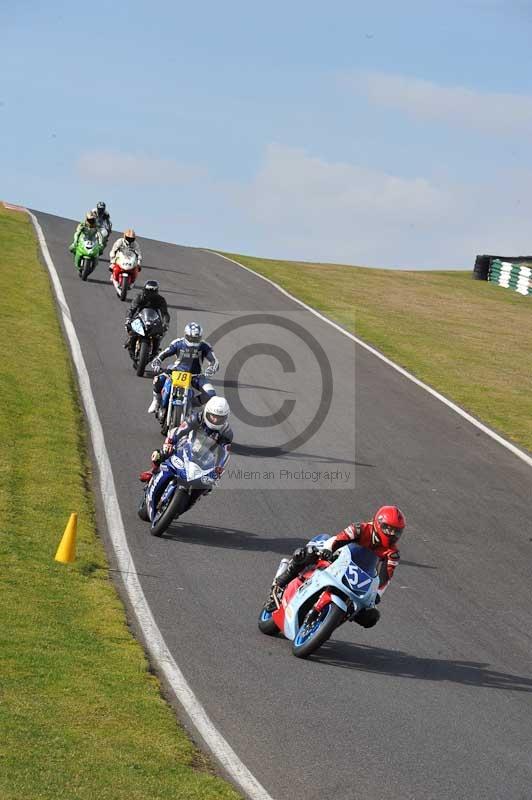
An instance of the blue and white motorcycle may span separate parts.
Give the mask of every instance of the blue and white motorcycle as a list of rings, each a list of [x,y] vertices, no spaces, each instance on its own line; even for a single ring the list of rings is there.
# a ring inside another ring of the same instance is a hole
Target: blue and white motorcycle
[[[184,513],[204,494],[210,492],[217,482],[221,473],[216,469],[222,465],[225,454],[225,450],[201,429],[191,432],[187,438],[177,446],[175,452],[161,464],[159,469],[147,484],[138,512],[140,519],[150,522],[150,533],[155,536],[161,536],[174,520]]]
[[[283,594],[275,600],[276,608],[272,611],[269,602],[263,607],[258,620],[259,629],[269,636],[279,632],[293,642],[292,651],[295,656],[305,658],[317,650],[332,634],[336,628],[362,610],[375,607],[379,584],[378,569],[379,559],[371,550],[352,543],[343,546],[337,550],[333,561],[321,560],[305,569],[285,587]],[[310,543],[323,543],[328,537],[324,533],[312,539]],[[283,558],[275,575],[282,573],[286,563]]]

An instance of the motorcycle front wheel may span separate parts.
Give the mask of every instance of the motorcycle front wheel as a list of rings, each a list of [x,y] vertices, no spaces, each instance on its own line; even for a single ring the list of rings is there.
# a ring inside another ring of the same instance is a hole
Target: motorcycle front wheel
[[[148,339],[144,339],[141,344],[138,359],[136,370],[136,375],[140,377],[144,375],[145,368],[148,362],[150,354],[150,342]]]
[[[138,508],[138,515],[141,520],[145,521],[149,521],[148,511],[146,504],[146,493],[144,493],[142,500]]]
[[[129,285],[129,279],[127,275],[123,275],[122,278],[122,283],[120,289],[120,300],[123,301],[126,299]]]
[[[299,629],[294,640],[292,651],[295,656],[301,658],[306,658],[318,649],[324,642],[328,640],[334,631],[345,619],[345,612],[332,602],[324,608],[316,618],[313,618],[315,613],[312,608],[304,618],[303,623]]]
[[[258,627],[260,631],[266,635],[274,635],[279,632],[279,629],[273,620],[272,616],[272,612],[266,610],[266,608],[263,608],[259,616],[258,621]]]
[[[81,274],[81,278],[83,281],[87,281],[88,277],[92,272],[94,267],[92,260],[85,258],[82,263],[83,267]]]
[[[151,525],[150,531],[153,536],[160,537],[167,529],[175,518],[186,511],[190,504],[190,498],[187,492],[181,486],[176,490],[165,509]]]

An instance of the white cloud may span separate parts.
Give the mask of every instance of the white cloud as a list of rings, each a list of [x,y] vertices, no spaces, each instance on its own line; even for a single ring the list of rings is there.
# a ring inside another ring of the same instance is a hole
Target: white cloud
[[[421,79],[386,73],[359,73],[349,77],[349,82],[358,93],[365,95],[372,104],[379,107],[398,110],[415,117],[473,129],[487,133],[510,134],[524,134],[532,131],[532,97],[528,95],[521,95],[509,93],[481,92],[462,86],[446,87]]]
[[[328,162],[308,154],[303,150],[274,144],[267,147],[265,160],[254,181],[253,192],[256,211],[259,217],[264,213],[275,212],[275,199],[281,194],[297,214],[304,209],[310,218],[319,220],[324,211],[340,215],[357,213],[366,217],[376,214],[396,220],[407,218],[423,209],[424,214],[439,213],[444,200],[436,189],[424,178],[406,179],[364,167],[341,162]]]
[[[268,147],[263,162],[254,179],[247,185],[233,189],[233,197],[257,230],[258,254],[299,259],[335,261],[373,266],[471,268],[478,252],[493,252],[507,255],[524,253],[532,248],[529,232],[529,221],[532,217],[532,197],[527,190],[532,176],[506,172],[492,177],[490,185],[470,184],[434,183],[423,177],[406,178],[343,162],[327,162],[304,151],[276,144]]]
[[[171,159],[156,158],[148,156],[101,150],[87,152],[81,155],[76,165],[78,174],[84,179],[106,184],[116,184],[138,186],[167,186],[187,183],[205,175],[201,168],[181,164]]]

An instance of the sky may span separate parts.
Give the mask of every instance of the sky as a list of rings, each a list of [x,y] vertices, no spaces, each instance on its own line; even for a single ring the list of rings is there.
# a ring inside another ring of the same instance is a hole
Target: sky
[[[330,0],[271,0],[267,3],[205,0],[201,3],[139,0],[74,4],[69,0],[20,0],[0,5],[0,199],[78,220],[99,200],[107,202],[115,228],[134,227],[139,235],[184,244],[258,256],[397,268],[471,269],[477,253],[516,255],[532,253],[532,0],[437,2]]]

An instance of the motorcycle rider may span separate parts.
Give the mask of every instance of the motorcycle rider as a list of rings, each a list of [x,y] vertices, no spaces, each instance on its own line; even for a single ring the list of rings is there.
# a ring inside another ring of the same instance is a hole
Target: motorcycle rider
[[[96,237],[97,240],[101,247],[103,247],[103,241],[101,235],[98,230],[96,218],[94,212],[88,211],[85,216],[85,219],[77,226],[72,244],[69,247],[69,251],[75,254],[75,264],[78,270],[80,266],[79,262],[81,258],[81,255],[77,254],[76,250],[79,239],[82,235],[88,236],[92,238]]]
[[[159,311],[161,315],[165,332],[168,327],[170,319],[166,299],[159,292],[159,283],[155,280],[147,280],[141,292],[139,292],[131,304],[126,316],[125,322],[125,326],[128,336],[123,347],[131,350],[134,348],[137,336],[131,327],[131,323],[134,317],[144,308],[150,308]]]
[[[99,201],[96,205],[95,209],[93,209],[93,213],[96,218],[96,222],[98,227],[106,226],[108,230],[108,236],[112,229],[112,224],[111,220],[110,215],[106,209],[106,205],[104,201]]]
[[[215,395],[209,399],[204,408],[191,414],[176,428],[170,430],[163,446],[162,451],[158,449],[151,453],[152,469],[140,473],[139,479],[143,482],[148,482],[159,470],[161,462],[171,457],[178,444],[188,437],[191,432],[201,430],[223,448],[224,454],[220,463],[216,468],[216,475],[220,478],[230,457],[230,449],[233,439],[233,432],[228,422],[230,411],[229,404],[225,398]],[[206,486],[205,490],[193,490],[191,497],[191,505],[202,495],[212,490],[212,486]]]
[[[161,394],[166,380],[173,370],[177,369],[186,370],[192,373],[192,386],[200,393],[199,400],[193,399],[193,405],[204,404],[216,394],[214,387],[206,381],[206,377],[212,377],[219,369],[219,363],[210,344],[202,339],[203,335],[202,326],[197,322],[190,322],[185,327],[183,337],[176,339],[152,361],[152,366],[156,373],[159,372],[153,380],[153,399],[147,413],[157,413],[161,405]],[[176,356],[175,362],[169,367],[162,371],[162,361],[172,355]],[[203,365],[206,360],[209,364],[202,375]]]
[[[137,267],[131,271],[132,281],[132,285],[141,269],[142,254],[136,238],[136,233],[132,228],[124,230],[124,235],[115,241],[110,252],[110,262],[109,271],[112,272],[119,253],[127,254],[132,251],[137,255]]]
[[[404,515],[398,507],[393,505],[387,505],[379,508],[370,521],[350,524],[339,533],[322,542],[310,542],[305,546],[295,550],[290,560],[287,560],[281,573],[274,579],[267,610],[275,610],[278,606],[284,590],[288,583],[304,569],[320,560],[333,561],[336,549],[354,542],[373,551],[381,561],[379,573],[380,581],[376,603],[378,604],[388,586],[400,559],[398,542],[405,528],[406,523]],[[380,611],[374,607],[361,610],[352,619],[365,628],[373,627],[380,618]]]

